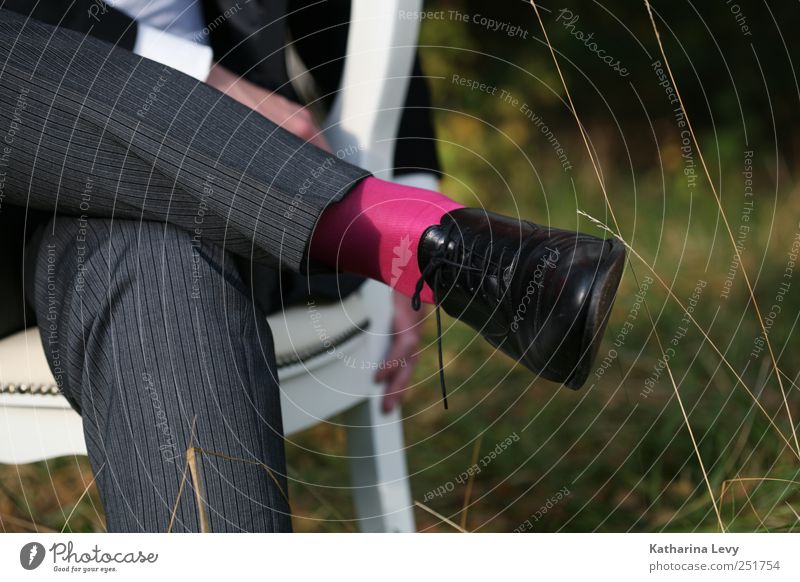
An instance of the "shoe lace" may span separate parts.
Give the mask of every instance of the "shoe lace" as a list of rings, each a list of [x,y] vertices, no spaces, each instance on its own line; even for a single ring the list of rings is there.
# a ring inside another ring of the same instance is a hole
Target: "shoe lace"
[[[426,266],[417,282],[411,301],[412,308],[417,311],[422,307],[421,294],[426,281],[433,275],[432,289],[435,309],[437,332],[437,341],[440,385],[444,408],[448,409],[447,393],[444,372],[440,293],[441,274],[444,268],[450,267],[466,272],[467,276],[467,283],[471,289],[483,289],[484,284],[489,280],[489,272],[494,264],[497,280],[503,284],[502,272],[502,260],[506,249],[502,247],[499,259],[495,263],[491,259],[491,239],[488,243],[485,254],[480,257],[480,266],[472,266],[472,257],[476,255],[475,249],[481,237],[477,236],[472,239],[470,247],[464,250],[460,261],[453,258],[458,256],[461,245],[443,245],[437,254],[432,257]],[[481,276],[477,285],[473,285],[472,276],[475,272]]]

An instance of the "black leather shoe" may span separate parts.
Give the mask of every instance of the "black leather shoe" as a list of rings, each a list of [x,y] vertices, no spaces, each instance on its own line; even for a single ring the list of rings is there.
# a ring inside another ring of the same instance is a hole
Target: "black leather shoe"
[[[433,290],[436,303],[452,316],[468,324],[479,332],[494,346],[542,377],[578,389],[585,383],[598,350],[624,267],[625,247],[617,238],[605,240],[590,235],[541,226],[477,209],[463,208],[446,214],[439,225],[428,227],[418,244],[418,262],[422,275],[411,303],[418,310],[424,280]],[[440,346],[440,370],[443,392],[444,386]]]

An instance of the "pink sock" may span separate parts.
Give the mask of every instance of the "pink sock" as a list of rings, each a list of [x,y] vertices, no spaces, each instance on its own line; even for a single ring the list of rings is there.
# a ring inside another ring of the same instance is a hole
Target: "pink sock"
[[[439,223],[443,214],[463,206],[437,192],[398,184],[368,176],[340,201],[326,208],[318,223],[310,244],[310,254],[312,258],[338,270],[365,276],[385,283],[401,293],[411,296],[421,275],[417,258],[417,247],[420,237],[429,226]],[[420,298],[425,302],[433,303],[432,291],[426,284]]]

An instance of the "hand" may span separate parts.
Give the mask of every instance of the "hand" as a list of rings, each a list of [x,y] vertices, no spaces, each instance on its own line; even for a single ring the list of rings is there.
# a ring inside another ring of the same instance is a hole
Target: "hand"
[[[385,382],[383,405],[384,412],[389,413],[404,397],[416,363],[417,354],[421,344],[422,330],[422,322],[425,316],[424,309],[416,312],[411,306],[411,300],[406,296],[394,291],[393,296],[393,322],[392,326],[393,338],[384,362],[385,366],[377,371],[375,378],[375,382]]]
[[[325,150],[331,152],[331,148],[307,109],[275,93],[270,92],[261,87],[246,80],[219,65],[215,64],[210,71],[206,82],[210,85],[269,119],[284,129],[309,142]]]

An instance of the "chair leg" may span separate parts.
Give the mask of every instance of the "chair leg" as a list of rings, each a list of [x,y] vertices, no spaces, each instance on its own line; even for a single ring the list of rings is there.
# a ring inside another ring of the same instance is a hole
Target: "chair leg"
[[[360,531],[365,532],[416,532],[410,486],[406,462],[402,425],[399,407],[389,414],[381,412],[381,398],[370,398],[350,409],[347,414],[348,434],[347,438],[354,500]]]

